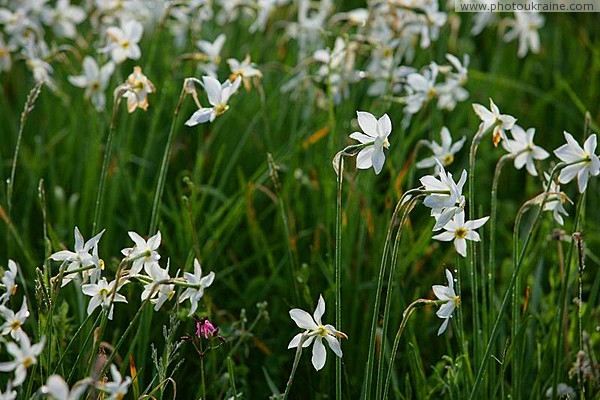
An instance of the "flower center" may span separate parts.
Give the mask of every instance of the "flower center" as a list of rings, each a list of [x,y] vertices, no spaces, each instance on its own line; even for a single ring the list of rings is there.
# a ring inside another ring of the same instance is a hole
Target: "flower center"
[[[320,327],[319,325],[316,331],[317,335],[321,337],[327,336],[328,332],[328,331],[325,327],[321,325]]]
[[[216,115],[219,116],[226,112],[228,110],[229,106],[226,104],[219,104],[215,109]]]
[[[468,232],[466,229],[462,228],[457,228],[455,232],[455,237],[459,239],[464,239],[466,236]]]
[[[91,85],[91,89],[95,91],[97,91],[100,87],[100,83],[98,81],[94,81]]]
[[[16,320],[14,321],[13,321],[11,325],[11,329],[12,331],[16,331],[20,329],[21,325],[20,321]]]
[[[23,359],[23,366],[24,364],[25,368],[29,368],[30,366],[34,364],[34,359],[32,357],[28,356]]]
[[[121,44],[122,48],[127,49],[130,47],[130,42],[128,41],[123,41]]]
[[[105,298],[108,294],[108,290],[107,288],[103,288],[98,291],[99,296]]]
[[[4,57],[8,55],[9,53],[9,51],[5,48],[0,48],[0,57]]]
[[[454,300],[455,307],[459,307],[460,305],[460,298],[461,297],[457,296],[455,298],[454,296],[453,302]]]
[[[430,88],[427,95],[428,95],[429,100],[433,99],[436,95],[437,94],[436,89],[432,87],[433,88]]]
[[[444,155],[443,162],[444,166],[448,166],[449,165],[454,161],[454,157],[453,155],[448,153],[449,154]]]

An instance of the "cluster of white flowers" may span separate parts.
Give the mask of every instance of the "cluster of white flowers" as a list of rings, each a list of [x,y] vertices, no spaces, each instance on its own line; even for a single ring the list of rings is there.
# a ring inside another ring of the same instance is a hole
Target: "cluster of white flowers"
[[[189,299],[191,307],[190,315],[194,314],[204,294],[204,289],[211,285],[215,275],[213,271],[203,278],[199,261],[194,259],[194,274],[185,272],[183,277],[178,277],[179,270],[172,277],[169,272],[170,261],[164,269],[160,265],[161,257],[158,251],[162,240],[161,232],[158,232],[147,240],[135,232],[129,232],[129,236],[134,243],[133,247],[124,248],[121,252],[124,257],[121,261],[115,280],[109,281],[105,276],[101,276],[104,269],[104,263],[98,256],[98,244],[103,232],[86,242],[76,226],[75,231],[75,251],[61,250],[51,255],[50,259],[62,262],[58,277],[62,277],[62,286],[75,279],[82,283],[81,288],[82,293],[91,297],[87,310],[87,314],[91,314],[99,307],[108,312],[108,320],[113,318],[114,302],[127,302],[127,298],[118,292],[126,285],[135,280],[143,284],[144,289],[141,295],[141,301],[149,300],[154,306],[155,311],[161,309],[166,302],[172,300],[177,286],[185,287],[185,291],[179,298],[179,304]]]

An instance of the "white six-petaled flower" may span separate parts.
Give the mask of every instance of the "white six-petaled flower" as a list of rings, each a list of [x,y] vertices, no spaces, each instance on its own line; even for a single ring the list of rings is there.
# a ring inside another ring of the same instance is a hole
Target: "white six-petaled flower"
[[[325,364],[326,360],[326,350],[323,342],[323,338],[327,342],[332,351],[339,357],[343,355],[340,344],[337,338],[347,338],[345,334],[337,330],[331,325],[327,324],[323,325],[321,319],[325,311],[325,301],[321,295],[317,306],[312,317],[308,312],[297,308],[290,310],[289,314],[299,328],[306,330],[294,336],[288,345],[288,349],[298,347],[302,342],[302,347],[307,347],[314,342],[312,356],[312,364],[317,371],[321,370]]]
[[[51,375],[48,379],[46,385],[42,386],[41,392],[52,399],[57,400],[79,400],[82,395],[84,394],[88,387],[88,382],[84,380],[77,383],[70,390],[68,385],[60,375]]]
[[[203,81],[204,87],[206,91],[209,103],[214,107],[203,107],[199,109],[186,121],[185,125],[192,127],[202,123],[212,122],[219,116],[225,113],[229,108],[228,102],[230,98],[239,88],[242,78],[238,75],[233,82],[228,79],[221,84],[217,79],[209,76],[204,76]]]
[[[193,315],[196,311],[199,303],[204,294],[204,289],[212,285],[215,277],[214,271],[210,273],[202,278],[202,268],[198,260],[194,258],[194,274],[188,273],[189,272],[184,273],[184,277],[188,283],[198,285],[198,287],[188,287],[179,298],[179,303],[181,303],[188,299],[190,300],[191,308],[189,315]]]
[[[554,150],[554,154],[563,162],[572,164],[565,167],[561,170],[559,177],[559,182],[565,184],[577,177],[579,193],[583,193],[586,190],[589,176],[597,176],[600,172],[600,161],[595,152],[597,144],[597,138],[596,134],[590,135],[585,142],[583,148],[579,144],[570,133],[565,131],[564,134],[567,143]]]
[[[94,266],[96,271],[83,271],[82,273],[84,280],[92,276],[97,276],[102,266],[100,260],[97,255],[97,249],[99,241],[104,233],[104,230],[86,242],[85,241],[77,226],[74,231],[75,242],[74,251],[64,250],[53,253],[49,258],[55,261],[62,261],[68,263],[65,273],[62,280],[62,286],[68,284],[75,276],[75,274],[65,274],[68,272],[84,267],[90,267]]]
[[[445,271],[448,282],[448,286],[437,285],[433,285],[432,288],[436,297],[440,300],[447,301],[438,310],[436,313],[437,317],[444,319],[444,321],[437,332],[438,336],[442,334],[446,330],[455,308],[460,305],[460,298],[456,294],[454,290],[454,280],[450,271],[446,269]]]
[[[128,20],[130,21],[123,22],[120,27],[110,27],[106,30],[106,34],[111,42],[100,51],[105,52],[110,52],[113,61],[118,64],[122,63],[127,59],[138,60],[141,56],[141,51],[138,43],[141,39],[143,34],[143,27],[140,22],[133,20]]]
[[[433,153],[433,155],[422,160],[415,164],[417,168],[428,168],[436,165],[436,160],[440,162],[444,166],[450,165],[454,161],[454,157],[462,148],[466,139],[465,135],[458,141],[452,144],[452,137],[447,127],[442,127],[440,134],[441,136],[441,144],[439,144],[434,140],[425,144],[430,148]]]
[[[480,241],[480,236],[475,230],[479,228],[485,224],[490,217],[487,217],[465,222],[465,218],[464,211],[461,211],[443,227],[446,232],[441,233],[432,237],[433,239],[443,241],[454,241],[454,243],[456,250],[461,256],[466,257],[466,240],[476,241]]]
[[[112,382],[109,382],[99,387],[103,390],[110,395],[105,400],[122,400],[127,393],[128,392],[128,388],[131,383],[131,377],[128,376],[124,379],[115,365],[111,363],[110,369],[112,378]]]
[[[17,265],[14,261],[9,259],[8,262],[8,270],[5,270],[3,275],[1,281],[4,286],[5,291],[0,297],[0,304],[4,305],[9,300],[16,288],[16,279],[18,270]]]
[[[111,76],[114,70],[114,64],[109,62],[100,68],[94,59],[89,56],[85,56],[83,63],[83,75],[68,77],[69,82],[75,86],[85,89],[84,97],[87,99],[91,99],[92,103],[98,111],[104,110],[106,101],[105,94],[105,90],[109,82]]]
[[[114,307],[114,304],[111,305],[112,292],[116,281],[114,280],[109,283],[107,282],[106,278],[101,278],[97,284],[88,284],[82,285],[82,291],[84,294],[92,297],[88,305],[87,310],[89,316],[98,306],[102,306],[102,308],[107,308],[110,304],[110,308],[107,319],[112,320]],[[115,292],[114,298],[114,302],[123,302],[127,303],[127,299],[121,294]]]
[[[17,341],[19,337],[18,333],[22,331],[22,326],[27,318],[29,317],[29,313],[26,300],[24,297],[21,309],[16,313],[12,310],[8,308],[3,305],[0,305],[0,313],[4,319],[5,322],[0,326],[0,334],[4,336],[10,333],[11,337]]]
[[[380,173],[383,167],[385,160],[384,147],[389,148],[388,137],[392,130],[392,125],[389,116],[385,114],[377,120],[373,114],[367,112],[357,111],[357,117],[358,123],[363,132],[355,132],[350,135],[350,138],[354,139],[367,146],[360,151],[357,156],[356,166],[360,169],[368,169],[373,167],[376,174]]]
[[[154,265],[158,264],[161,255],[156,251],[161,243],[161,235],[160,230],[146,241],[146,240],[134,231],[128,232],[130,238],[134,241],[135,245],[133,248],[125,248],[120,252],[131,260],[133,260],[130,271],[130,275],[137,275],[143,268],[146,273],[150,274],[150,268]]]
[[[500,111],[491,98],[490,99],[490,111],[481,105],[476,103],[472,105],[475,112],[480,118],[482,122],[479,127],[479,132],[482,134],[491,128],[493,128],[493,142],[495,147],[503,139],[507,140],[506,130],[511,130],[517,119],[507,114],[500,114]]]
[[[514,167],[520,170],[525,165],[527,170],[533,177],[538,175],[535,167],[534,160],[542,160],[549,157],[549,153],[539,146],[535,145],[533,141],[535,130],[534,128],[530,128],[526,131],[521,127],[515,123],[511,130],[512,139],[508,139],[502,142],[503,148],[514,156]]]
[[[158,311],[166,301],[171,300],[175,293],[174,288],[174,284],[170,284],[165,282],[161,283],[158,282],[170,280],[170,277],[168,272],[170,264],[170,260],[168,260],[166,269],[161,269],[158,263],[154,264],[149,268],[148,273],[152,281],[145,285],[141,297],[142,300],[146,300],[149,296],[152,303],[155,304],[154,310]]]
[[[45,344],[45,337],[42,337],[39,343],[32,345],[28,336],[21,330],[17,332],[18,340],[18,345],[14,342],[10,342],[6,344],[6,348],[9,354],[11,354],[14,359],[8,362],[0,362],[0,371],[4,372],[15,371],[15,376],[14,381],[12,382],[15,387],[21,385],[24,381],[27,375],[27,369],[37,363],[37,358],[41,353]]]
[[[423,201],[423,204],[431,209],[431,215],[435,217],[436,223],[433,230],[439,230],[451,220],[456,214],[464,209],[465,201],[462,191],[467,178],[467,173],[464,169],[458,182],[454,182],[451,172],[446,172],[442,164],[438,160],[434,160],[437,164],[438,177],[431,175],[423,176],[420,180],[424,190],[429,192]]]

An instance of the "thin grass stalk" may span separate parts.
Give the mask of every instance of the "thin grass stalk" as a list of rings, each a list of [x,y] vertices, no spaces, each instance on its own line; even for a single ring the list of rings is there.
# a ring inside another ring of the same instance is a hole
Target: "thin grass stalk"
[[[121,97],[117,95],[114,100],[111,120],[109,128],[101,172],[95,205],[94,215],[92,229],[93,234],[97,234],[97,228],[101,215],[104,199],[105,186],[110,160],[116,128],[119,108]]]
[[[184,88],[182,88],[179,99],[175,108],[172,121],[167,140],[160,169],[158,181],[152,208],[149,230],[148,234],[151,235],[156,231],[158,223],[158,216],[164,190],[168,168],[169,158],[173,142],[175,129],[178,119],[183,101],[186,93]]]
[[[569,278],[574,244],[574,240],[572,240],[569,245],[569,249],[565,258],[565,278],[561,288],[558,302],[560,309],[555,318],[556,318],[555,324],[557,327],[557,345],[554,351],[553,358],[552,391],[552,400],[557,399],[557,388],[559,379],[559,371],[562,364],[563,353],[561,343],[563,341],[564,333],[560,319],[567,308],[567,295],[569,284]],[[580,228],[581,214],[583,206],[584,207],[587,191],[580,195],[577,202],[575,219],[573,225],[573,232],[578,232]]]
[[[496,165],[492,183],[491,196],[490,230],[490,238],[489,257],[488,262],[489,270],[493,272],[496,271],[496,235],[497,213],[497,196],[499,180],[503,166],[515,157],[511,154],[506,154],[500,158]],[[488,294],[489,298],[488,301],[490,305],[493,304],[494,292],[492,274],[488,274],[487,280],[488,282]]]
[[[287,382],[283,397],[283,400],[287,400],[288,398],[291,387],[292,386],[296,371],[300,361],[304,342],[308,339],[308,336],[304,335],[301,338],[300,342],[297,347],[291,373]]]
[[[517,276],[519,272],[531,239],[533,230],[535,229],[539,221],[548,192],[549,193],[551,181],[559,170],[567,166],[576,163],[559,163],[553,169],[547,184],[544,197],[537,208],[533,223],[526,237],[518,259],[513,271],[508,287],[504,295],[499,311],[497,315],[482,358],[478,370],[473,387],[470,394],[469,399],[473,400],[477,397],[482,380],[488,366],[492,347],[499,330],[499,326],[508,305],[508,302],[515,285]]]
[[[391,307],[393,287],[396,267],[398,263],[399,245],[402,238],[403,230],[409,215],[422,195],[414,197],[410,200],[404,210],[400,224],[395,237],[390,266],[390,271],[388,275],[388,279],[386,297],[384,305],[382,337],[382,348],[381,355],[378,362],[377,382],[376,391],[376,399],[382,398],[383,381],[384,373],[384,359],[386,343],[385,339],[389,325],[389,321],[390,317],[389,312]],[[391,370],[392,365],[388,366]]]
[[[335,257],[335,297],[336,319],[336,329],[342,331],[342,318],[341,273],[342,268],[341,263],[342,251],[341,247],[342,237],[342,203],[343,181],[343,177],[344,157],[339,157],[338,163],[337,186],[336,215]],[[342,395],[342,363],[341,357],[336,357],[336,399],[340,400]]]
[[[478,363],[480,350],[479,335],[480,330],[479,311],[478,289],[476,265],[476,247],[470,242],[468,246],[470,280],[472,293],[472,303],[473,334],[472,336],[474,352],[474,360]],[[472,220],[476,219],[475,202],[475,165],[477,149],[480,142],[483,136],[487,131],[478,131],[471,143],[469,155],[469,172],[468,176],[469,182],[469,219]]]
[[[25,123],[28,117],[33,110],[37,99],[41,91],[43,84],[42,82],[38,82],[31,90],[28,95],[22,112],[20,118],[20,123],[15,150],[12,162],[10,178],[8,181],[7,194],[8,212],[10,217],[12,210],[12,201],[16,171],[17,163],[24,131]]]
[[[418,308],[423,307],[427,305],[437,305],[441,303],[438,301],[427,299],[418,299],[410,304],[404,311],[402,315],[402,320],[398,330],[396,334],[392,349],[389,360],[389,368],[386,377],[385,382],[385,386],[382,399],[387,398],[393,370],[394,363],[399,345],[400,339],[413,312]]]
[[[375,294],[375,298],[369,344],[368,357],[366,367],[364,389],[365,400],[369,398],[371,393],[371,383],[373,366],[375,355],[375,347],[377,332],[379,309],[381,298],[381,294],[383,286],[383,279],[385,275],[388,254],[395,222],[402,207],[405,199],[413,194],[420,192],[418,189],[413,189],[404,193],[400,200],[397,203],[394,209],[388,228],[384,244],[377,282],[377,286]]]

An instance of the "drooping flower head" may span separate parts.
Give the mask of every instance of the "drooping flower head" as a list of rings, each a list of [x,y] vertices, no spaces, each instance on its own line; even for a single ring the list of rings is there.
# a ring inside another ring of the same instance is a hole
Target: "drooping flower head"
[[[493,132],[492,137],[495,148],[502,139],[507,140],[506,130],[511,130],[517,119],[507,114],[500,114],[500,111],[491,98],[490,99],[490,111],[481,105],[476,103],[472,105],[475,112],[482,121],[479,127],[479,132],[483,134],[491,128],[493,128]]]
[[[455,294],[454,287],[454,279],[450,271],[446,269],[446,275],[448,282],[448,286],[436,285],[432,286],[434,293],[439,300],[446,301],[438,310],[435,314],[440,318],[444,320],[437,333],[439,337],[447,328],[455,308],[460,305],[460,297]]]

